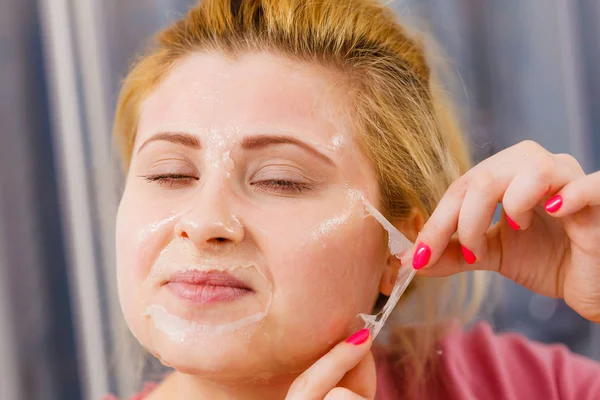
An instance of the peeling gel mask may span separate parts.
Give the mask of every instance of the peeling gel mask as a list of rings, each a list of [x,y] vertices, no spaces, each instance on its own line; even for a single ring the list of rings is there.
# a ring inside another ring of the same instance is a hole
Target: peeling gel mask
[[[348,198],[353,202],[360,202],[359,207],[364,207],[364,218],[371,217],[380,224],[387,233],[388,237],[388,248],[391,254],[401,260],[402,263],[397,275],[393,289],[384,307],[375,315],[366,314],[362,313],[357,315],[366,323],[364,327],[370,330],[372,338],[375,339],[382,329],[386,321],[410,283],[416,274],[416,270],[412,267],[410,262],[411,256],[410,251],[414,243],[407,238],[384,217],[365,197],[361,192],[355,189],[347,189]],[[324,221],[313,234],[313,238],[323,237],[331,230],[338,226],[348,222],[352,218],[351,215],[356,206],[354,205],[346,211]]]
[[[366,200],[362,194],[358,194],[365,207],[367,213],[374,218],[377,222],[381,224],[388,234],[388,247],[391,253],[402,261],[402,263],[397,275],[393,289],[386,303],[379,313],[374,315],[358,314],[365,322],[365,327],[371,331],[372,338],[375,339],[380,332],[389,316],[412,280],[416,274],[416,270],[411,267],[410,259],[411,255],[407,253],[412,247],[414,243],[409,240],[397,229],[374,207]]]
[[[349,131],[346,113],[336,109],[345,102],[345,92],[332,85],[331,78],[303,63],[265,54],[247,54],[232,62],[215,54],[198,53],[181,60],[142,104],[131,164],[117,219],[117,281],[122,310],[129,328],[140,343],[165,364],[181,372],[216,380],[264,380],[305,370],[330,347],[365,324],[357,315],[369,313],[377,298],[390,251],[401,256],[405,243],[397,231],[392,230],[370,204],[377,202],[379,190],[374,170]],[[375,336],[403,289],[399,278],[389,305],[378,316],[363,316]],[[390,249],[386,246],[383,225],[390,235]]]
[[[185,242],[180,241],[171,244],[164,249],[147,279],[145,285],[150,285],[156,281],[165,281],[170,274],[177,273],[185,277],[195,277],[194,273],[229,272],[238,271],[243,275],[248,272],[250,276],[257,273],[264,279],[263,285],[269,286],[269,296],[261,301],[256,299],[236,309],[234,313],[224,314],[217,308],[196,314],[188,319],[171,314],[162,304],[150,304],[143,315],[151,318],[156,328],[176,341],[199,340],[203,335],[217,334],[234,331],[259,322],[267,315],[272,299],[271,286],[264,274],[257,267],[262,262],[248,262],[248,258],[238,251],[235,256],[235,260],[231,259],[226,262],[215,263],[212,259],[199,255]],[[379,334],[391,312],[414,277],[416,271],[408,265],[407,252],[414,245],[382,215],[376,208],[371,205],[359,191],[350,189],[347,197],[352,201],[359,200],[367,211],[364,217],[371,216],[384,228],[388,235],[388,248],[392,254],[403,261],[390,296],[381,311],[375,315],[363,314],[358,315],[365,323],[365,328],[370,329],[373,340]],[[313,239],[318,239],[337,227],[348,222],[355,210],[355,206],[351,203],[347,210],[322,222],[311,234]],[[228,171],[232,169],[232,161],[227,167]],[[229,150],[225,153],[228,159]],[[253,273],[247,270],[254,269]]]

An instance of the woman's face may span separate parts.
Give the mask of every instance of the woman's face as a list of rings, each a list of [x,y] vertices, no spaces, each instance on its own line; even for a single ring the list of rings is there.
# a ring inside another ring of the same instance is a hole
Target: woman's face
[[[233,62],[215,53],[197,53],[182,59],[142,105],[131,165],[117,219],[117,269],[120,301],[127,323],[139,342],[166,364],[184,372],[219,379],[269,379],[298,372],[362,324],[356,314],[371,312],[388,255],[383,229],[371,218],[365,218],[358,192],[375,205],[379,201],[375,172],[352,136],[343,106],[345,101],[343,85],[337,84],[334,74],[300,62],[262,53],[248,54]]]

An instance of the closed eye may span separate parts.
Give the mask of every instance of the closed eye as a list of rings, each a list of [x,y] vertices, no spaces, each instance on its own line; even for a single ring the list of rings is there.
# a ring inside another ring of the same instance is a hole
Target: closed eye
[[[292,194],[303,193],[312,190],[312,186],[304,183],[287,180],[279,179],[274,179],[268,180],[259,181],[251,183],[252,186],[258,186],[260,190],[269,191],[273,191],[278,192],[284,194]]]
[[[200,177],[190,175],[180,174],[155,174],[151,175],[140,176],[147,181],[152,183],[156,183],[169,188],[190,186],[194,181],[198,181]]]

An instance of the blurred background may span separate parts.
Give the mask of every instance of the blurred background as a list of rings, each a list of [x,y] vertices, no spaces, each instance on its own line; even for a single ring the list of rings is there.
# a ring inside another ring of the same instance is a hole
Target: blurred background
[[[0,400],[41,399],[95,399],[109,391],[125,396],[134,390],[122,363],[117,366],[111,356],[119,330],[108,323],[118,309],[114,277],[114,221],[122,180],[110,138],[111,120],[119,85],[135,55],[147,46],[152,34],[184,13],[194,0],[0,0],[0,355]],[[567,152],[576,156],[587,172],[600,169],[600,49],[600,0],[398,0],[389,2],[408,23],[431,34],[450,61],[451,70],[458,79],[445,81],[459,107],[477,161],[524,139],[534,139],[553,152]],[[506,282],[502,297],[490,319],[499,330],[517,330],[532,338],[547,342],[563,342],[575,351],[600,360],[600,329],[572,313],[563,302],[538,296]]]

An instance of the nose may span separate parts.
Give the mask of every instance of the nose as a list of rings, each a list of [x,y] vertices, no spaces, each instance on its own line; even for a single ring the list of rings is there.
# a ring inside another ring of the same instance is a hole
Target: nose
[[[191,241],[197,248],[210,251],[240,243],[243,241],[245,234],[244,227],[238,218],[233,214],[226,194],[218,190],[211,193],[207,191],[194,199],[194,203],[190,210],[185,213],[181,216],[179,221],[175,226],[175,234],[179,237]]]

